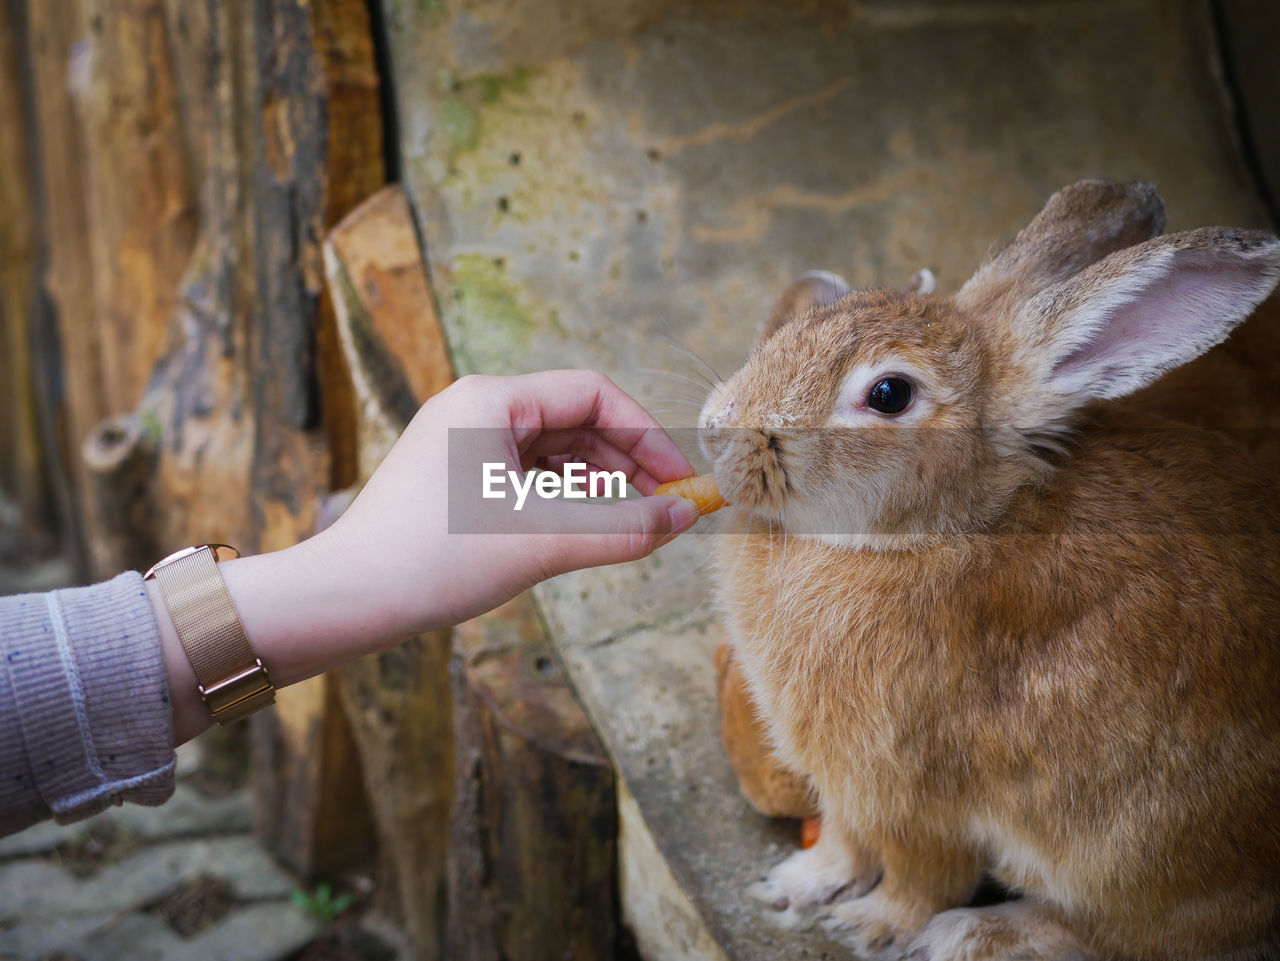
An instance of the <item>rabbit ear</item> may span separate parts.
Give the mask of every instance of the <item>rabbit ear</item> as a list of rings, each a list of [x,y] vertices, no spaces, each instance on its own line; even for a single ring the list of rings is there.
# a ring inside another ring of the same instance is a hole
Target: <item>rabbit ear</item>
[[[830,305],[849,293],[852,289],[844,279],[833,273],[815,270],[807,272],[789,286],[774,302],[769,316],[756,342],[764,342],[783,325],[798,315]]]
[[[1044,424],[1092,398],[1120,398],[1150,383],[1166,371],[1191,360],[1218,343],[1270,293],[1280,278],[1280,241],[1264,232],[1219,228],[1204,228],[1183,233],[1166,235],[1112,255],[1030,298],[1014,314],[1010,331],[1018,366],[1034,375],[1032,395],[1041,395],[1052,409],[1040,411]]]
[[[934,293],[936,286],[936,278],[933,272],[927,268],[921,268],[911,275],[906,288],[907,292],[925,295]]]
[[[1115,251],[1146,241],[1164,229],[1164,204],[1152,184],[1138,182],[1123,184],[1097,180],[1084,180],[1065,187],[1053,195],[1042,210],[998,256],[981,268],[956,295],[956,301],[964,309],[986,311],[1031,297],[1039,291],[1070,276]]]

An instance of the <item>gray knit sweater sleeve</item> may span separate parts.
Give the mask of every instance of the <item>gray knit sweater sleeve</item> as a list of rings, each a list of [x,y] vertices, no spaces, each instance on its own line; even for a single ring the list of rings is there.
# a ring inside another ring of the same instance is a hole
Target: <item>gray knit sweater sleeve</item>
[[[14,832],[51,815],[62,823],[79,819],[126,800],[155,806],[172,795],[174,766],[172,716],[159,633],[141,576],[133,571],[96,586],[0,598],[0,804],[0,835]]]

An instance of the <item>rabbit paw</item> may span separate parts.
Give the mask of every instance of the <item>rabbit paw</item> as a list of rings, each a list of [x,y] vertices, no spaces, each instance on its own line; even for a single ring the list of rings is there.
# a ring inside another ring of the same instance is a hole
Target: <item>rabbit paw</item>
[[[860,955],[875,961],[901,958],[914,937],[920,930],[927,918],[904,908],[887,898],[882,891],[875,891],[865,896],[835,905],[822,924],[828,931],[853,945]]]
[[[775,866],[763,880],[752,885],[747,890],[748,894],[780,911],[800,911],[826,904],[842,892],[854,898],[871,889],[878,879],[879,869],[862,864],[844,844],[820,841],[814,847],[796,852]]]
[[[1025,961],[1090,961],[1094,957],[1086,952],[1076,937],[1060,922],[1034,903],[1015,901],[984,908],[949,910],[935,916],[911,945],[906,956],[911,961],[1000,961],[1012,957]]]

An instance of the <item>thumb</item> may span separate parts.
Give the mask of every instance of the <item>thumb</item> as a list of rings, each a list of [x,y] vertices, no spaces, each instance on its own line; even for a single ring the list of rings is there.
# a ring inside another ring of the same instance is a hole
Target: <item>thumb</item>
[[[588,567],[618,563],[642,558],[667,541],[692,526],[699,516],[698,506],[692,501],[682,497],[665,495],[626,499],[609,505],[576,505],[577,511],[592,511],[591,525],[578,528],[581,532],[555,535],[548,547],[552,560],[549,566],[557,573]]]

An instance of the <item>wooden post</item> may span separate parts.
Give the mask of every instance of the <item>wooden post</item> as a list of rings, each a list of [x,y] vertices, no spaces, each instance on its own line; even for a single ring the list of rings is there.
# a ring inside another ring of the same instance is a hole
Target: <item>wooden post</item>
[[[305,877],[329,876],[352,865],[367,863],[377,841],[360,774],[359,749],[342,711],[336,683],[324,677],[278,691],[276,709],[256,716],[251,741],[254,770],[255,817],[259,834],[269,847],[292,871]]]
[[[3,9],[23,11],[34,119],[38,221],[47,248],[46,295],[60,332],[65,400],[61,424],[95,579],[147,564],[176,547],[214,539],[253,552],[289,546],[315,531],[318,502],[353,475],[354,429],[323,278],[320,245],[326,229],[384,180],[380,105],[367,0],[11,0]],[[302,873],[335,871],[351,851],[367,851],[371,834],[360,815],[358,760],[331,678],[282,691],[276,712],[256,720],[259,832],[281,858]],[[139,447],[100,443],[125,435],[100,423],[142,425]]]
[[[525,594],[494,612],[456,628],[452,672],[455,703],[457,792],[450,832],[449,900],[450,904],[449,958],[471,961],[592,961],[614,957],[617,945],[616,884],[617,801],[611,764],[549,645],[532,599]]]
[[[35,353],[31,336],[35,317],[36,267],[37,249],[35,214],[32,203],[31,146],[27,114],[21,93],[26,88],[20,65],[28,59],[20,54],[26,40],[12,4],[0,4],[0,412],[0,499],[9,500],[24,521],[23,540],[48,539],[53,527],[53,507],[42,444],[34,370]]]
[[[350,389],[333,331],[333,310],[327,295],[321,247],[326,230],[383,182],[381,111],[367,0],[263,0],[239,7],[239,29],[258,42],[245,48],[253,94],[236,119],[253,119],[261,154],[252,179],[254,254],[239,267],[251,275],[256,321],[249,327],[247,350],[255,362],[250,394],[256,419],[250,476],[251,514],[260,529],[262,550],[291,545],[315,532],[321,503],[335,484],[348,484],[354,471]],[[255,756],[259,834],[290,866],[309,875],[329,873],[367,855],[373,841],[372,816],[361,790],[360,741],[349,727],[336,677],[327,674],[281,692],[274,715],[254,720],[260,732],[277,736],[275,756]]]
[[[382,876],[391,883],[383,892],[384,904],[405,928],[418,960],[440,958],[444,933],[446,829],[453,781],[448,630],[417,636],[398,648],[343,666],[335,675],[361,755],[365,783],[381,842]],[[357,477],[364,482],[379,464],[423,401],[452,382],[453,374],[435,309],[408,202],[402,189],[392,185],[372,196],[333,230],[324,245],[325,264],[337,320],[338,339],[344,351],[355,396]]]

